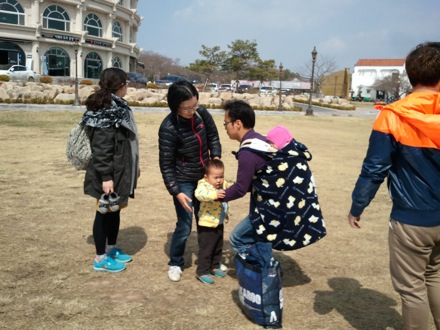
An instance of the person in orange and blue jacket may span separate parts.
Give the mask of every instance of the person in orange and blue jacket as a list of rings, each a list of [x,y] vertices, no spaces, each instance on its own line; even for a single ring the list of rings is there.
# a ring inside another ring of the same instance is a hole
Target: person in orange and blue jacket
[[[180,281],[184,263],[184,254],[187,240],[191,232],[193,213],[198,220],[199,201],[193,196],[198,182],[205,175],[204,166],[210,159],[221,158],[221,146],[217,128],[212,116],[205,107],[199,105],[199,94],[194,85],[187,81],[179,81],[174,83],[169,87],[167,97],[168,105],[171,111],[161,123],[158,134],[159,140],[159,164],[164,183],[168,191],[172,195],[177,217],[176,226],[171,239],[168,278],[175,282]]]
[[[387,178],[389,191],[392,201],[388,235],[391,277],[394,289],[401,295],[404,329],[429,329],[429,312],[433,315],[436,328],[440,330],[440,42],[426,42],[418,46],[407,55],[405,66],[407,74],[413,89],[412,93],[402,99],[382,108],[374,123],[362,169],[352,194],[352,204],[348,218],[349,226],[358,229],[362,213],[374,197],[382,182]]]

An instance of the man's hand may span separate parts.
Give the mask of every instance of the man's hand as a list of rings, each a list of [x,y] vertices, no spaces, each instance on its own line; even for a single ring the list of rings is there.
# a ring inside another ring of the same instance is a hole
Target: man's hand
[[[351,227],[355,229],[359,229],[361,228],[359,224],[360,220],[361,220],[360,216],[355,217],[350,213],[349,212],[348,218],[348,222]]]
[[[217,190],[217,198],[219,199],[223,199],[225,196],[225,191],[223,190]]]

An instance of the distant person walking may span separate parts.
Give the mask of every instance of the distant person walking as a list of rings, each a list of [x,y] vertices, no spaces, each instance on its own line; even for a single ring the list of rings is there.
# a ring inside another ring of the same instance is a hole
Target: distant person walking
[[[116,68],[108,68],[101,73],[99,83],[100,89],[88,97],[86,104],[87,110],[83,117],[84,124],[90,128],[91,146],[93,155],[86,171],[84,183],[84,193],[96,198],[97,202],[93,230],[96,252],[96,257],[94,261],[94,269],[98,271],[119,272],[126,268],[125,263],[131,261],[132,257],[124,253],[116,246],[120,223],[120,209],[127,206],[129,197],[133,198],[138,178],[140,174],[139,163],[138,136],[137,128],[133,113],[128,104],[123,98],[127,92],[127,75],[123,70]]]
[[[170,86],[167,95],[168,105],[171,111],[164,119],[159,128],[159,164],[165,186],[173,199],[177,217],[176,227],[171,238],[170,249],[170,256],[168,276],[171,281],[179,281],[184,265],[184,255],[186,243],[191,232],[193,213],[198,220],[199,202],[194,196],[198,181],[204,177],[204,167],[208,160],[221,157],[221,147],[217,128],[211,115],[204,107],[199,105],[197,89],[190,83],[186,81],[177,81]]]
[[[413,89],[412,93],[404,98],[382,108],[373,126],[368,149],[361,171],[352,195],[352,203],[348,218],[349,226],[359,230],[362,213],[374,197],[382,182],[387,178],[392,204],[389,226],[389,243],[390,269],[393,286],[401,297],[404,329],[428,330],[429,311],[431,311],[437,329],[440,329],[440,42],[428,42],[419,45],[408,54],[405,65],[408,77]]]

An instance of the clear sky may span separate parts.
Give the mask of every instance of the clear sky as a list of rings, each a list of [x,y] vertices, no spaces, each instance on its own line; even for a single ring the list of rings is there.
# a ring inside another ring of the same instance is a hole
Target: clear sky
[[[259,54],[263,60],[274,59],[277,65],[282,62],[285,68],[295,71],[311,60],[311,52],[315,46],[319,54],[334,60],[338,69],[348,68],[352,70],[358,59],[405,58],[408,52],[419,43],[426,41],[440,41],[440,0],[252,0],[138,0],[138,14],[144,17],[137,36],[138,46],[146,51],[152,51],[173,59],[179,59],[179,64],[185,66],[194,61],[202,58],[199,53],[202,44],[208,47],[220,46],[221,50],[228,51],[227,45],[238,39],[256,41]]]

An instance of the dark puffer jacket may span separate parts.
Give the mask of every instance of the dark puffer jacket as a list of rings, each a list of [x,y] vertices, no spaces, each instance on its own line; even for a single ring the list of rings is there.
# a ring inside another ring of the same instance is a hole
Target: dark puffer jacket
[[[196,182],[202,178],[204,174],[204,165],[210,158],[221,157],[221,146],[217,128],[211,115],[204,107],[200,106],[191,119],[183,118],[174,113],[170,113],[163,121],[159,129],[159,162],[160,168],[165,185],[171,195],[175,196],[181,192],[178,182]]]

